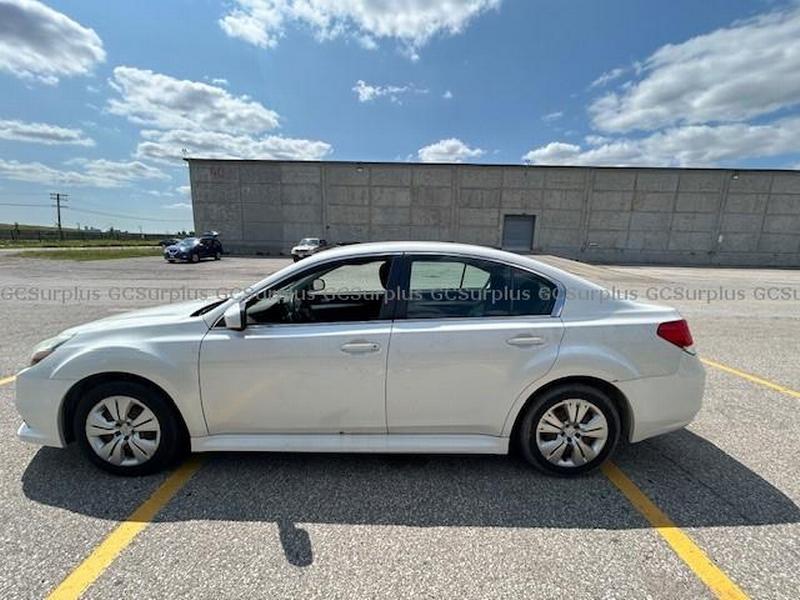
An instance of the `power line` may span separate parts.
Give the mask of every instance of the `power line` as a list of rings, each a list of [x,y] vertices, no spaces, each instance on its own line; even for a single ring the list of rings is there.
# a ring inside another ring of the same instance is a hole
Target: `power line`
[[[96,211],[92,210],[75,208],[74,206],[64,207],[74,212],[83,213],[108,217],[122,218],[126,219],[147,221],[164,222],[183,222],[187,220],[186,218],[180,219],[161,219],[149,217],[145,217],[100,211]]]
[[[0,206],[9,206],[22,207],[45,208],[52,208],[52,205],[48,204],[41,204],[19,203],[10,203],[0,202]]]

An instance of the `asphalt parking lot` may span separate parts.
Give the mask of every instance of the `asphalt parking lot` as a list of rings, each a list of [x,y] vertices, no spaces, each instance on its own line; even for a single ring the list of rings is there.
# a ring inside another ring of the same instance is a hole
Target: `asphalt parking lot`
[[[169,265],[155,257],[78,263],[1,255],[0,268],[4,330],[0,352],[0,456],[0,597],[40,598],[57,589],[76,568],[89,585],[85,597],[335,597],[708,598],[716,597],[796,598],[800,589],[800,435],[800,270],[780,270],[589,266],[554,258],[543,258],[619,291],[678,307],[690,322],[700,354],[710,362],[704,407],[690,428],[622,449],[611,468],[574,481],[544,477],[513,457],[490,457],[245,454],[201,456],[194,475],[145,520],[140,507],[171,475],[135,479],[113,478],[86,464],[75,450],[41,449],[18,442],[12,375],[26,364],[32,345],[67,327],[119,312],[247,285],[287,263],[284,259],[231,258],[197,265]]]

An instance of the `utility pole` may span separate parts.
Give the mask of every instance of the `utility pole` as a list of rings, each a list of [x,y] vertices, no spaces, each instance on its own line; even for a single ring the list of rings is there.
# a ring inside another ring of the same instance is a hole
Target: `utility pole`
[[[55,206],[57,209],[57,223],[59,234],[59,239],[62,240],[64,239],[62,227],[61,216],[61,202],[67,200],[68,196],[67,194],[57,193],[50,193],[50,200],[55,200],[56,204]]]

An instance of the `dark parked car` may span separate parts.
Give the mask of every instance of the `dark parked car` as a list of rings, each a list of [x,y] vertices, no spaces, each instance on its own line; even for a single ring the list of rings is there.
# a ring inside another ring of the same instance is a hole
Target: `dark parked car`
[[[164,251],[164,259],[172,263],[179,261],[196,263],[205,258],[212,258],[219,261],[223,253],[222,245],[215,233],[208,233],[198,237],[194,237],[186,238],[176,244],[167,247]]]

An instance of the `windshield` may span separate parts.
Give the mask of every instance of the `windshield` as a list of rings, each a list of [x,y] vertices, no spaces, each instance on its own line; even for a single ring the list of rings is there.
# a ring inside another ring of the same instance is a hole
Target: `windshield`
[[[319,243],[319,238],[304,238],[300,241],[299,245],[318,245]]]
[[[196,238],[186,238],[184,239],[178,243],[179,246],[186,247],[190,247],[196,245],[200,241]]]

